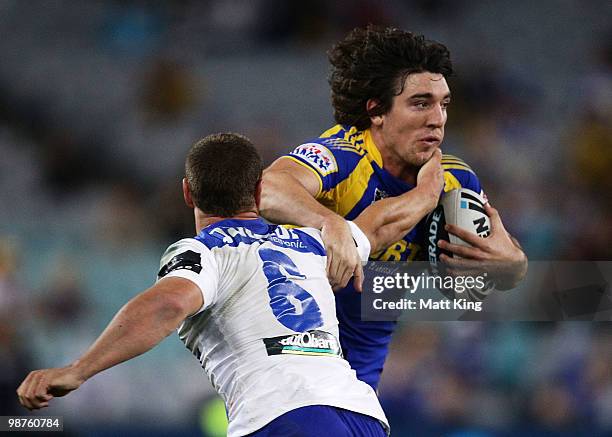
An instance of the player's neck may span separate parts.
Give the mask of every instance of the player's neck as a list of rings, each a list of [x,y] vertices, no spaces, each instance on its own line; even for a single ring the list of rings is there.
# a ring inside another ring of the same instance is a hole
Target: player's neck
[[[240,212],[232,216],[222,216],[211,214],[205,213],[197,208],[195,208],[194,211],[196,229],[196,233],[198,233],[204,228],[220,221],[225,220],[237,219],[244,220],[251,220],[259,218],[258,212],[255,210]]]
[[[372,135],[372,139],[380,154],[383,162],[383,167],[389,174],[412,185],[416,185],[418,170],[419,169],[407,163],[389,147],[387,147],[382,137],[377,130],[371,128]]]

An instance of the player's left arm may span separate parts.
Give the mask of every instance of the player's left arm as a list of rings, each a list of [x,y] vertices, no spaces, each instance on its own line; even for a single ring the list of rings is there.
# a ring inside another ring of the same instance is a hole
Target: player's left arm
[[[441,164],[442,154],[440,150],[436,150],[428,161],[420,169],[417,176],[417,184],[415,188],[399,196],[389,197],[375,202],[368,206],[354,221],[369,239],[372,253],[385,249],[402,238],[409,232],[429,213],[436,207],[444,185],[443,170]]]
[[[453,244],[443,240],[439,241],[438,246],[443,249],[459,256],[460,258],[452,257],[442,254],[439,258],[456,274],[472,274],[486,272],[493,276],[497,289],[504,290],[513,288],[523,279],[527,272],[528,260],[518,241],[506,231],[498,211],[488,203],[485,206],[485,211],[490,218],[491,226],[491,234],[486,238],[481,238],[477,234],[470,232],[455,225],[446,224],[446,230],[450,233],[455,235],[471,245],[472,247]]]
[[[184,319],[198,311],[203,305],[203,296],[201,290],[194,282],[180,277],[168,277],[160,280],[154,285],[131,300],[121,308],[100,336],[84,355],[66,367],[31,371],[17,390],[19,401],[23,406],[31,410],[47,407],[53,397],[63,396],[78,388],[88,379],[100,372],[144,353],[153,348],[176,329]]]

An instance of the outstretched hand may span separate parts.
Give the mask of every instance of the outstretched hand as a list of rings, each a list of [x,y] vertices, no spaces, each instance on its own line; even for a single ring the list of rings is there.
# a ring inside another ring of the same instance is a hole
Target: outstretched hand
[[[327,219],[321,228],[322,236],[327,255],[327,270],[328,278],[333,289],[337,290],[345,287],[353,276],[355,277],[354,284],[356,290],[362,292],[363,276],[363,270],[359,254],[356,246],[348,223],[342,218],[338,216],[334,216]]]
[[[495,283],[497,289],[509,289],[517,285],[525,276],[527,269],[527,258],[517,241],[506,231],[498,211],[487,203],[484,208],[491,221],[491,234],[486,238],[481,238],[476,234],[454,225],[446,225],[446,230],[469,244],[470,246],[455,244],[442,240],[437,243],[439,247],[456,255],[452,257],[442,254],[439,259],[447,265],[447,271],[454,275],[474,275],[481,274],[486,272]]]
[[[18,399],[21,405],[30,410],[40,409],[48,406],[51,398],[64,396],[70,392],[79,388],[84,381],[77,373],[73,367],[69,366],[67,367],[38,370],[30,372],[17,390]]]

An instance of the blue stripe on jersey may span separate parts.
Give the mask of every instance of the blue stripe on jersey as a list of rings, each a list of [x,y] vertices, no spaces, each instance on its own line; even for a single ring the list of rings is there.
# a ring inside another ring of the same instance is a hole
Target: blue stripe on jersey
[[[265,223],[263,219],[229,219],[220,221],[204,228],[195,238],[209,248],[228,246],[236,247],[240,244],[248,244],[270,242],[277,246],[291,249],[304,253],[313,253],[322,256],[326,255],[324,247],[315,238],[299,229],[289,229],[282,226]]]

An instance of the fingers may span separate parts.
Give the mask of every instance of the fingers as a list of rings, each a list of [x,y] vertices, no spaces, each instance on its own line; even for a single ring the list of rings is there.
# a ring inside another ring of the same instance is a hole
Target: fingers
[[[489,217],[491,224],[491,232],[495,233],[500,230],[505,230],[499,214],[498,210],[494,208],[487,202],[485,205],[485,211]]]
[[[50,400],[52,396],[48,395],[48,383],[47,379],[44,373],[39,378],[34,390],[34,395],[37,400],[44,402]]]
[[[17,394],[20,404],[26,408],[30,409],[30,407],[29,403],[25,398],[25,392],[31,373],[26,377],[26,378],[20,385],[17,390]]]
[[[30,372],[26,378],[19,387],[17,391],[20,403],[26,408],[30,410],[34,409],[34,405],[31,403],[29,394],[31,390],[32,384],[36,384],[37,380],[39,376],[37,372]]]
[[[330,270],[332,265],[333,253],[330,249],[326,247],[326,270],[328,277],[332,276],[330,274]]]
[[[351,278],[355,276],[354,285],[356,290],[360,292],[362,291],[363,277],[363,269],[359,258],[351,255],[343,258],[339,256],[334,257],[332,262],[328,271],[328,278],[333,290],[336,291],[347,286]],[[339,260],[344,259],[346,260],[343,265]]]
[[[476,247],[465,246],[457,244],[450,243],[444,240],[438,240],[438,246],[442,249],[446,250],[461,257],[470,259],[479,260],[485,259],[486,255],[483,251]]]
[[[445,266],[445,273],[452,276],[475,276],[483,274],[484,271],[480,261],[448,256],[443,253],[440,257],[441,262],[443,262]]]
[[[17,391],[20,404],[30,410],[38,409],[48,406],[48,401],[53,397],[47,394],[47,385],[45,379],[45,373],[41,371],[32,371],[26,378],[19,387]]]
[[[358,263],[353,275],[354,277],[354,284],[353,282],[356,291],[361,292],[363,291],[363,285],[364,277],[363,268],[361,264],[362,263]]]
[[[438,148],[439,149],[434,150],[433,154],[432,155],[432,159],[433,159],[437,160],[441,162],[442,156],[442,150]]]
[[[442,151],[440,148],[436,148],[432,153],[432,154],[428,160],[427,161],[439,159],[440,161],[442,158]]]
[[[460,238],[467,243],[473,246],[483,249],[485,248],[487,243],[486,239],[482,238],[476,234],[472,232],[466,230],[455,225],[448,224],[444,227],[446,231]]]
[[[331,273],[329,277],[330,281],[334,290],[340,289],[347,286],[348,283],[357,271],[362,275],[361,265],[359,260],[355,261],[353,256],[349,256],[344,264],[337,262],[337,266],[332,266]]]
[[[333,248],[328,248],[328,261],[327,272],[330,283],[335,290],[344,287],[350,279],[352,273],[351,266],[347,265],[345,261],[343,263],[344,257],[336,252]]]
[[[336,256],[334,255],[334,251],[328,249],[328,260],[329,264],[328,271],[328,277],[331,285],[334,287],[340,286],[342,283],[342,274],[341,257],[340,255]]]
[[[326,267],[328,278],[333,289],[336,290],[346,286],[354,274],[363,275],[360,262],[359,254],[355,245],[350,228],[346,221],[338,216],[338,221],[329,221],[321,230],[327,254],[327,262]],[[361,287],[362,279],[357,281],[357,286]]]
[[[445,264],[445,273],[452,276],[478,276],[489,271],[481,261],[454,257],[450,257],[445,254],[440,254],[440,260]]]

